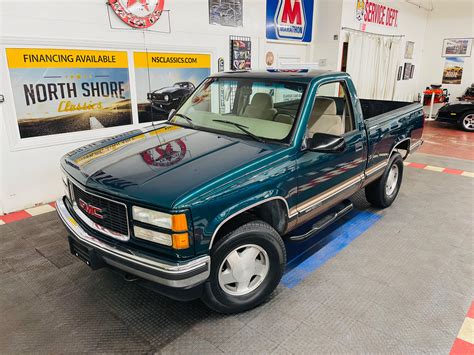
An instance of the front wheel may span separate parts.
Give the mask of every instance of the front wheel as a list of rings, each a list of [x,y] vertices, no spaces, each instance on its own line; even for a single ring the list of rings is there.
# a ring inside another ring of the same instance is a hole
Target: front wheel
[[[403,159],[399,153],[395,153],[390,159],[384,174],[378,179],[366,186],[365,191],[367,200],[375,207],[384,208],[388,207],[393,203],[397,196],[401,185],[403,173]]]
[[[466,113],[462,118],[459,123],[460,123],[461,128],[465,130],[466,131],[470,131],[470,132],[474,131],[474,113]]]
[[[211,271],[209,280],[205,284],[202,300],[209,308],[222,313],[237,313],[253,308],[265,301],[277,286],[283,274],[286,264],[286,255],[284,243],[279,234],[269,225],[262,221],[252,221],[238,228],[218,241],[213,249],[211,260]]]

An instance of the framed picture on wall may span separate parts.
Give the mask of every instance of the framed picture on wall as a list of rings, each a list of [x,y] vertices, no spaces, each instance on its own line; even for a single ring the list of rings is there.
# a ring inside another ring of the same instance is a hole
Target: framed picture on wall
[[[414,75],[414,71],[415,65],[411,65],[410,69],[410,73],[409,78],[412,79]]]
[[[411,64],[412,63],[404,63],[403,78],[403,80],[408,80],[410,78]]]
[[[443,57],[470,57],[472,48],[472,38],[452,38],[448,39],[444,39],[443,43],[442,54]]]
[[[404,58],[407,59],[413,59],[414,46],[414,42],[408,41],[406,42],[405,53]]]
[[[402,77],[403,67],[401,66],[399,66],[398,71],[397,77],[397,81],[400,81]]]
[[[230,70],[251,70],[251,37],[230,36]]]

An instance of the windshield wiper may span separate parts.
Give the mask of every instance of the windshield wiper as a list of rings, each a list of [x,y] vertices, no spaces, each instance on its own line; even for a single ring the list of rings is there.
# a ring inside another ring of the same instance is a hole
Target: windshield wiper
[[[194,127],[195,129],[195,125],[193,123],[191,118],[183,114],[179,113],[175,113],[174,116],[177,116],[185,119],[193,129]]]
[[[242,125],[238,123],[226,120],[215,119],[212,121],[216,122],[228,124],[232,125],[235,127],[236,127],[249,136],[255,140],[259,142],[265,143],[265,141],[259,137],[252,133],[248,130],[249,127]]]

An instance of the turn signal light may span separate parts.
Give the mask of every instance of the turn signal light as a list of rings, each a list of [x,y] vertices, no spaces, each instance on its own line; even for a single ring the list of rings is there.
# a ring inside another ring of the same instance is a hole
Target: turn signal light
[[[172,230],[176,232],[183,232],[188,230],[188,228],[186,216],[185,214],[174,214],[176,215],[172,215]]]
[[[181,233],[179,234],[173,234],[172,237],[172,245],[174,249],[185,249],[189,248],[189,238],[188,233]]]

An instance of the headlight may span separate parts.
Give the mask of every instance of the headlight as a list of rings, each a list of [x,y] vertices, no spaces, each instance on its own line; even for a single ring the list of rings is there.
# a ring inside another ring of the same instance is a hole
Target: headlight
[[[172,246],[172,239],[171,235],[143,228],[136,226],[134,226],[134,231],[135,237],[168,246]]]
[[[133,206],[132,210],[133,218],[134,220],[138,221],[163,228],[172,230],[175,232],[186,232],[188,228],[186,216],[185,214],[173,214],[173,215],[157,211],[144,208],[137,206]]]
[[[169,95],[165,95],[164,98],[165,101],[169,101],[170,98]]]
[[[185,249],[190,247],[187,220],[185,214],[173,214],[173,215],[136,206],[133,206],[132,210],[133,220],[170,230],[170,234],[164,233],[141,226],[134,226],[134,231],[135,237],[168,246],[171,246],[175,249]]]
[[[160,227],[168,229],[172,229],[172,215],[140,207],[134,205],[132,210],[133,214],[133,219],[138,221]]]

